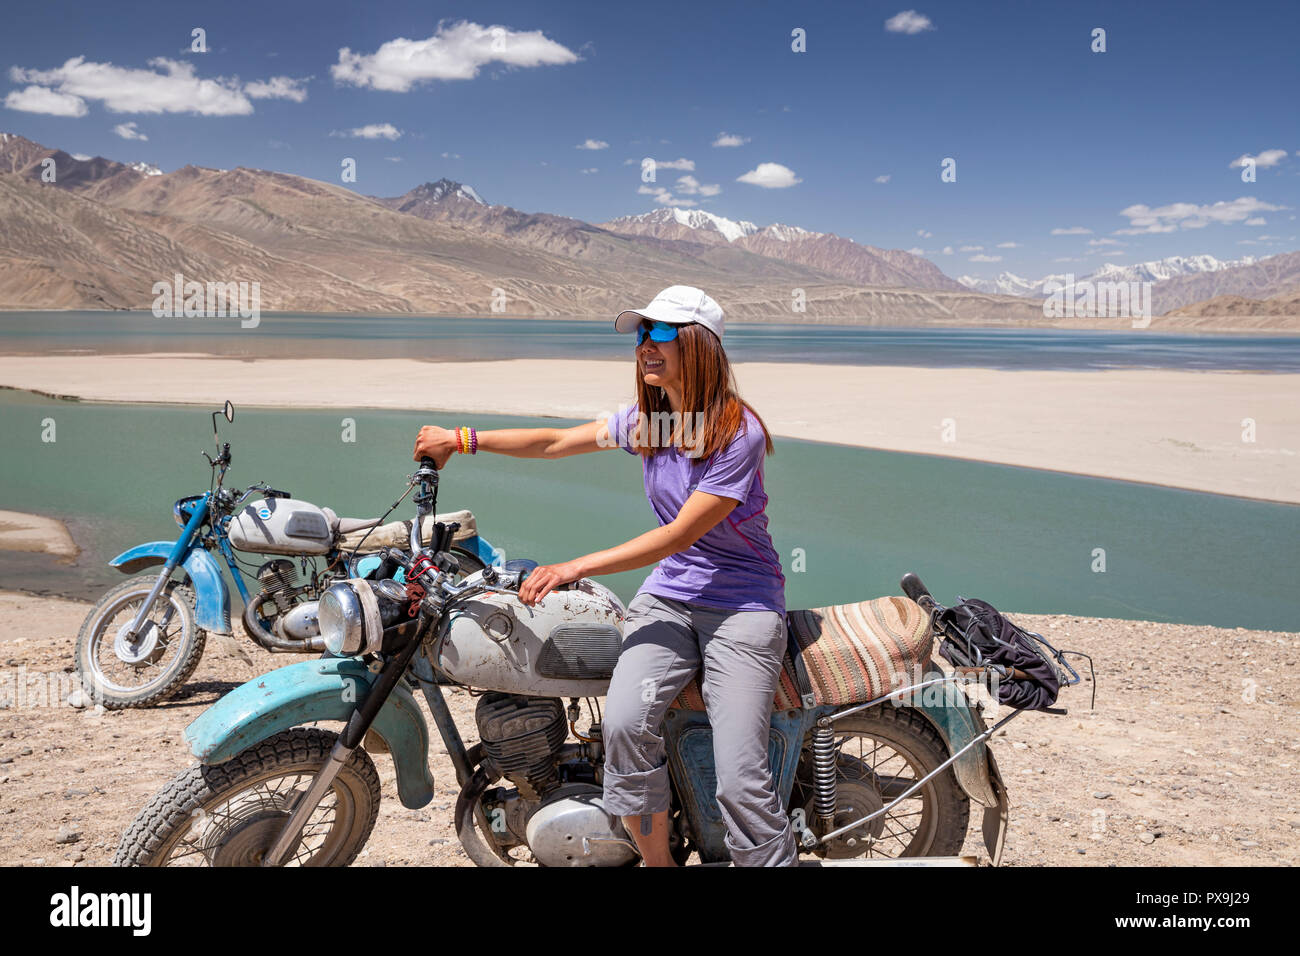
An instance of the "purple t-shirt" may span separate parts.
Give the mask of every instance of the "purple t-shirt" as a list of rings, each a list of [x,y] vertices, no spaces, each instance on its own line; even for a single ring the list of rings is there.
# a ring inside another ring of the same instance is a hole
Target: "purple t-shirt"
[[[744,423],[729,443],[709,459],[684,455],[675,447],[660,448],[653,456],[642,458],[645,493],[661,526],[675,519],[693,490],[736,499],[740,504],[690,547],[662,559],[637,591],[717,608],[785,612],[784,575],[768,530],[763,474],[765,443],[763,431],[753,413],[744,408]],[[640,410],[636,404],[606,419],[611,437],[627,452],[636,455],[627,436],[635,434]]]

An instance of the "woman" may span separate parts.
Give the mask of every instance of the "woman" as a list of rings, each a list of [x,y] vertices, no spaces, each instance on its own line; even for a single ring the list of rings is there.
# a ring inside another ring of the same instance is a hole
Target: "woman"
[[[629,604],[622,650],[611,680],[603,724],[605,809],[621,816],[648,866],[674,866],[668,843],[669,779],[660,725],[668,707],[702,666],[702,691],[714,736],[718,804],[727,828],[726,844],[736,865],[797,865],[793,831],[774,786],[767,755],[770,713],[786,646],[784,576],[767,528],[762,464],[774,447],[760,418],[738,395],[722,342],[723,310],[700,289],[673,285],[642,310],[621,312],[614,323],[617,332],[637,331],[636,404],[607,418],[567,429],[450,430],[428,425],[421,429],[413,457],[432,456],[440,468],[453,452],[484,450],[517,457],[556,458],[616,447],[642,457],[644,486],[660,526],[612,548],[532,570],[520,588],[520,601],[531,606],[557,587],[580,579],[658,564]]]

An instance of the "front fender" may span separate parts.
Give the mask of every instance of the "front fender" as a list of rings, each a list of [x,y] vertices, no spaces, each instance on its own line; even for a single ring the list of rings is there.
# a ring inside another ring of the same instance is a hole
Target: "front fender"
[[[899,699],[900,703],[916,708],[932,723],[942,736],[950,754],[959,750],[984,731],[983,721],[973,710],[966,695],[950,681],[917,690]],[[1000,802],[989,776],[989,752],[985,743],[981,742],[967,751],[951,765],[961,789],[973,800],[985,808],[996,807]],[[937,670],[926,674],[926,680],[942,676]]]
[[[376,676],[357,658],[326,658],[290,664],[250,680],[218,700],[186,728],[183,735],[192,753],[204,764],[218,764],[281,731],[319,720],[346,721],[371,689]],[[427,764],[429,737],[425,721],[411,693],[399,682],[370,727],[387,745],[396,767],[398,793],[403,805],[414,810],[428,804],[433,798],[433,779]]]
[[[193,585],[196,603],[196,622],[201,629],[220,634],[231,634],[229,590],[217,562],[207,551],[200,547],[191,548],[182,564]],[[139,545],[113,558],[108,564],[127,574],[133,574],[150,567],[165,564],[176,547],[176,542],[155,541]]]

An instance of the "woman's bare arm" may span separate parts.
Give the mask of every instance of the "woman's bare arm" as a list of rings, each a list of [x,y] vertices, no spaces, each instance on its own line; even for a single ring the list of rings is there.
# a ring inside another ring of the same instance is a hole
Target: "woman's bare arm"
[[[606,420],[602,419],[567,428],[497,429],[477,432],[477,450],[523,458],[553,459],[618,447],[610,438]],[[427,425],[421,428],[414,450],[413,458],[432,457],[440,469],[458,449],[456,430]]]

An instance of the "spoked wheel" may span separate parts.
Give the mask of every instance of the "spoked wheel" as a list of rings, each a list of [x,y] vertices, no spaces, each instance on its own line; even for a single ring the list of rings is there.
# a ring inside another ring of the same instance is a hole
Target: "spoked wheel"
[[[325,762],[338,736],[330,732],[298,728],[280,733],[216,766],[197,765],[182,773],[151,799],[123,836],[114,859],[115,866],[260,866],[296,803]],[[380,784],[374,764],[362,748],[354,751],[319,804],[310,813],[300,837],[284,864],[290,866],[347,866],[357,857],[374,827],[380,800]]]
[[[157,575],[143,575],[131,579],[108,591],[90,611],[78,636],[75,655],[77,671],[86,693],[109,710],[151,705],[174,695],[198,666],[207,634],[195,624],[193,591],[177,581],[169,582],[154,604],[147,619],[133,639],[129,627],[157,581]]]
[[[834,825],[835,830],[885,807],[947,759],[948,752],[938,731],[918,713],[905,708],[885,706],[834,722],[837,777]],[[969,803],[950,766],[891,810],[811,851],[824,858],[948,856],[957,854],[964,842],[970,815]],[[809,744],[802,752],[790,806],[803,809],[805,822],[820,836],[823,830],[815,813],[812,752]]]

